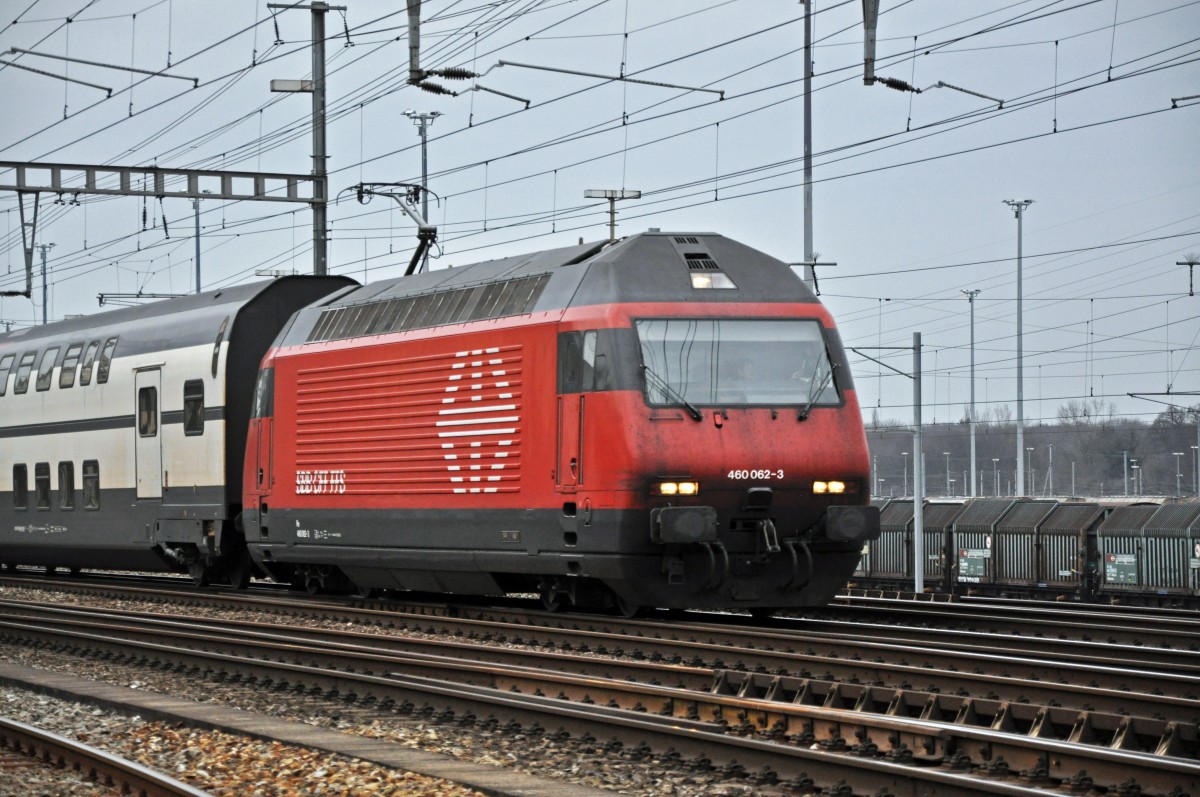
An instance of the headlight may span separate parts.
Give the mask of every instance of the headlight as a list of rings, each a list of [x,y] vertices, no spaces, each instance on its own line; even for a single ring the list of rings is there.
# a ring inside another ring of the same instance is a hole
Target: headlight
[[[842,494],[846,492],[846,483],[842,481],[833,480],[829,481],[815,481],[812,487],[814,494]]]
[[[653,491],[655,494],[671,496],[679,495],[688,496],[698,495],[699,489],[699,484],[695,481],[670,481],[657,483],[653,485]]]

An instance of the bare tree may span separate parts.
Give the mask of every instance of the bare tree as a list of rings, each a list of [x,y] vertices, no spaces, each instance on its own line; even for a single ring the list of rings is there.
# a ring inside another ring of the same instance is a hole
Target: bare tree
[[[989,413],[991,419],[994,424],[1005,425],[1012,423],[1013,415],[1011,407],[1007,404],[999,404],[992,407]]]
[[[1172,405],[1158,414],[1153,423],[1153,427],[1171,427],[1194,426],[1196,413],[1200,412],[1200,404],[1187,408],[1176,405]]]
[[[1111,402],[1106,404],[1102,399],[1096,398],[1084,399],[1073,399],[1058,408],[1057,417],[1060,423],[1071,425],[1091,425],[1105,423],[1111,420],[1116,408]]]

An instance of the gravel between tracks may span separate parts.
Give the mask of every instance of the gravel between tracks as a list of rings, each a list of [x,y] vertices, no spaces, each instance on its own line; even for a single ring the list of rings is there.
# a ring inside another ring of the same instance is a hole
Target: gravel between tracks
[[[285,795],[366,797],[376,795],[387,797],[483,797],[479,792],[411,773],[379,768],[368,763],[275,743],[268,743],[218,732],[175,727],[22,690],[0,688],[0,714],[99,748],[167,774],[219,797],[281,797]],[[90,784],[71,772],[49,773],[42,767],[0,773],[0,794],[4,797],[71,797],[115,794],[113,790]]]
[[[733,797],[796,795],[797,791],[747,782],[729,782],[718,772],[696,772],[671,769],[656,761],[635,761],[604,751],[602,743],[559,742],[548,735],[532,738],[499,730],[468,729],[285,693],[264,692],[225,683],[210,683],[152,669],[134,669],[113,663],[27,649],[0,642],[0,659],[42,669],[67,673],[104,682],[232,706],[328,728],[381,739],[478,763],[510,767],[536,776],[554,778],[631,795],[675,795],[679,797]],[[114,727],[113,738],[131,737],[135,728],[158,725],[164,736],[149,735],[158,741],[135,748],[146,753],[157,746],[163,764],[135,759],[220,795],[256,797],[327,795],[464,795],[476,793],[450,785],[422,785],[402,778],[417,776],[294,748],[285,753],[271,750],[269,745],[231,737],[203,744],[193,740],[227,735],[167,727],[117,715],[107,715]],[[39,590],[0,587],[0,598],[139,611],[164,611],[161,605],[104,599]],[[261,774],[278,768],[281,758],[290,756],[302,769],[301,779],[282,791],[273,777],[260,786]],[[219,791],[227,786],[194,781],[181,774],[188,768],[235,780],[241,790]],[[186,613],[213,618],[252,619],[249,613],[189,606]],[[401,779],[389,791],[376,784],[355,792],[351,785],[372,777],[383,778],[390,774]],[[352,630],[355,624],[291,617],[289,624]],[[337,783],[344,772],[349,780],[340,790],[313,791],[311,783]],[[226,745],[239,756],[220,767],[207,761],[220,762]],[[402,633],[370,626],[360,630],[398,635]],[[214,750],[207,759],[186,750]],[[83,707],[76,709],[89,717],[96,709]],[[78,739],[41,721],[32,722]],[[267,622],[279,622],[278,616],[264,615]],[[402,632],[411,636],[429,636],[422,633]],[[352,766],[366,767],[361,774]]]

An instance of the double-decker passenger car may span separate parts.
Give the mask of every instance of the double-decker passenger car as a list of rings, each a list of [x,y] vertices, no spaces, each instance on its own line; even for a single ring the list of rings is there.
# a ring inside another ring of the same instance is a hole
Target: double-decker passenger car
[[[234,524],[241,510],[241,471],[256,368],[272,339],[296,310],[324,294],[356,283],[342,278],[287,278],[98,314],[0,335],[0,496],[0,563],[79,569],[190,570],[200,582],[214,575],[243,584],[251,573],[243,539]]]

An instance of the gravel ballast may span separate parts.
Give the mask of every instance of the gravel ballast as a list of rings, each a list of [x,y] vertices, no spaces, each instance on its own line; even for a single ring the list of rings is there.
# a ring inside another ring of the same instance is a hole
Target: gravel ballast
[[[568,795],[571,783],[633,795],[674,795],[678,797],[722,797],[802,795],[804,791],[727,776],[719,771],[693,771],[652,758],[637,760],[605,748],[603,741],[560,740],[549,734],[533,736],[496,729],[439,724],[430,720],[291,694],[257,690],[236,684],[201,681],[171,672],[28,648],[0,642],[0,660],[123,686],[219,704],[451,756],[478,764],[506,767],[538,777],[559,779]],[[296,749],[282,754],[266,745],[234,737],[203,745],[190,735],[210,733],[165,727],[162,734],[149,734],[164,765],[134,759],[217,794],[271,797],[334,794],[456,795],[475,793],[449,784],[422,786],[395,770],[355,771],[347,759],[321,761],[322,754]],[[161,605],[38,590],[0,587],[0,598],[165,613],[171,610]],[[216,750],[227,744],[229,755],[215,754],[201,760],[201,752],[192,752],[194,768],[210,777],[229,778],[232,785],[200,783],[184,777],[174,768],[188,762],[186,750]],[[255,776],[285,760],[301,768],[290,781],[255,780]],[[218,620],[223,616],[255,620],[254,613],[190,606],[186,613]],[[328,628],[334,623],[291,616],[287,624]],[[312,783],[340,782],[343,771],[347,780],[340,790],[312,791]],[[400,636],[406,632],[362,626],[353,629]],[[113,714],[113,724],[134,727],[130,719]],[[270,783],[288,782],[291,790],[269,791]],[[349,631],[354,624],[341,623],[336,627]],[[278,623],[277,614],[259,618]]]

